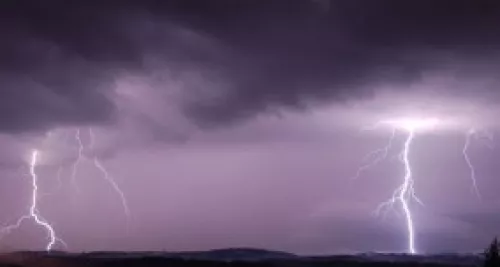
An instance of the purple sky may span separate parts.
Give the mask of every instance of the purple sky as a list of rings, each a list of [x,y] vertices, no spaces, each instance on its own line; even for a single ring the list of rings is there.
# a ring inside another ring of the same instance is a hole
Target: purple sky
[[[462,153],[467,131],[474,128],[495,134],[500,127],[498,82],[500,4],[495,1],[372,1],[368,0],[296,1],[194,1],[88,1],[80,3],[52,0],[41,3],[34,1],[5,1],[0,4],[0,59],[0,223],[11,224],[28,211],[31,194],[29,164],[31,150],[38,149],[41,154],[37,172],[40,184],[39,213],[50,223],[72,251],[107,250],[199,250],[228,247],[258,247],[307,254],[406,250],[405,224],[401,214],[391,213],[385,219],[372,214],[379,203],[385,201],[400,183],[404,169],[397,157],[406,133],[398,132],[388,158],[352,181],[366,154],[385,146],[392,132],[388,127],[362,131],[382,120],[398,117],[437,117],[443,122],[433,131],[417,134],[410,151],[416,191],[425,206],[410,203],[415,219],[417,249],[422,252],[479,251],[497,234],[500,226],[499,165],[500,151],[495,140],[472,138],[469,155],[475,166],[481,200],[471,191],[470,173]],[[0,249],[44,249],[46,233],[29,220],[0,240]],[[99,158],[126,196],[131,215],[126,218],[118,195],[93,164],[92,157]],[[76,179],[71,178],[79,147],[75,135],[80,130],[84,159],[78,164]]]

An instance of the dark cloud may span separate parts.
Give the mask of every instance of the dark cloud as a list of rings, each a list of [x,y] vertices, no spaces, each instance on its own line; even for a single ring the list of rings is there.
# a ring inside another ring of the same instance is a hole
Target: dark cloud
[[[112,100],[114,79],[130,72],[148,74],[157,66],[168,66],[171,71],[201,73],[205,82],[197,85],[210,93],[210,98],[198,97],[196,86],[185,86],[192,96],[186,107],[186,112],[202,125],[226,123],[282,107],[305,108],[311,103],[371,96],[374,85],[417,80],[425,70],[456,68],[474,61],[475,65],[467,70],[482,73],[496,63],[499,41],[500,3],[492,0],[472,1],[405,1],[387,0],[374,2],[368,0],[322,1],[320,9],[316,1],[236,1],[222,0],[202,2],[192,0],[174,1],[68,1],[53,0],[41,2],[29,1],[2,1],[0,8],[2,42],[0,46],[0,131],[21,131],[46,128],[63,124],[91,124],[108,122],[114,118],[115,108]]]
[[[408,83],[418,80],[425,71],[445,69],[467,70],[472,77],[472,70],[484,72],[494,64],[499,42],[495,26],[500,9],[498,3],[491,1],[468,2],[464,1],[402,1],[331,1],[328,14],[319,14],[305,8],[295,13],[283,7],[268,17],[254,14],[252,24],[248,18],[241,18],[241,30],[236,41],[230,33],[221,34],[232,47],[237,47],[241,53],[252,56],[243,67],[242,78],[233,78],[235,88],[219,101],[213,102],[211,106],[202,106],[199,116],[214,121],[229,120],[279,106],[303,107],[318,101],[343,100],[359,97],[370,96],[377,85],[403,82]],[[221,23],[235,24],[229,19]]]

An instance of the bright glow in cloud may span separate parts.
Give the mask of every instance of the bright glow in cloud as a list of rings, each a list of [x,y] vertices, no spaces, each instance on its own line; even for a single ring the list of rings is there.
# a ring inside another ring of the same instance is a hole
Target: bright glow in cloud
[[[404,117],[402,118],[394,119],[381,121],[382,124],[387,124],[392,128],[404,130],[411,132],[419,131],[423,131],[434,130],[440,124],[440,120],[436,118],[420,118]]]

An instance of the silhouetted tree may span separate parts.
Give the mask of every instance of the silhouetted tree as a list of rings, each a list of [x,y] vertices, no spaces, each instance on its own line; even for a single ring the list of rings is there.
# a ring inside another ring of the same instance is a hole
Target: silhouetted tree
[[[484,267],[500,267],[499,245],[497,238],[495,238],[488,248],[487,248],[485,252],[485,256]]]

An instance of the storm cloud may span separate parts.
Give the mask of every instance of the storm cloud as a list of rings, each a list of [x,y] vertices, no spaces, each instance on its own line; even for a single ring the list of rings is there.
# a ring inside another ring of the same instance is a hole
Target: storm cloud
[[[496,95],[496,80],[493,69],[498,63],[500,4],[496,1],[404,1],[386,0],[374,2],[365,0],[333,1],[239,1],[219,0],[201,3],[194,1],[123,1],[117,2],[52,0],[43,2],[29,1],[2,1],[0,8],[2,42],[0,46],[0,130],[6,132],[32,131],[66,125],[110,124],[117,118],[116,95],[116,81],[130,74],[150,77],[152,73],[168,71],[173,79],[183,81],[182,91],[186,96],[180,108],[200,126],[222,125],[265,112],[273,112],[282,108],[303,109],[316,104],[371,97],[380,85],[401,85],[401,90],[409,90],[404,86],[420,80],[426,72],[451,71],[457,79],[485,77],[494,80],[484,88],[471,88],[463,91],[484,91],[487,96]],[[168,82],[155,84],[162,90],[169,90]],[[190,83],[193,76],[199,77],[199,83]],[[452,87],[447,93],[455,94]]]

